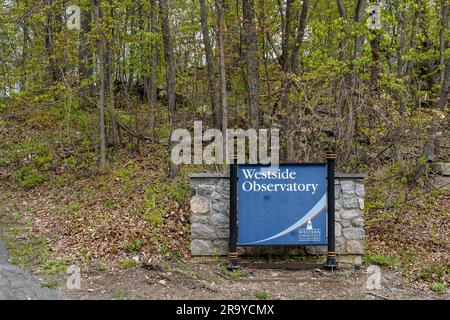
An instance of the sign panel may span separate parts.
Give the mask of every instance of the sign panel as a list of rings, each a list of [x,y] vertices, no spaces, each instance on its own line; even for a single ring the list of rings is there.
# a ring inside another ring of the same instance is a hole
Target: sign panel
[[[327,244],[327,205],[326,178],[327,172],[325,164],[280,164],[277,169],[273,169],[269,166],[261,165],[239,165],[238,172],[238,245],[318,245]]]

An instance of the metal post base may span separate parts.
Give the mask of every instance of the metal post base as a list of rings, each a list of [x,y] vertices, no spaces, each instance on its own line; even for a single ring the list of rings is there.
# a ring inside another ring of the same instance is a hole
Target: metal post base
[[[336,253],[332,252],[329,252],[327,255],[327,259],[324,266],[328,269],[330,270],[334,270],[337,268]]]
[[[231,253],[231,251],[228,256],[229,258],[228,270],[232,271],[238,269],[240,269],[240,266],[238,258],[238,253],[236,252]]]

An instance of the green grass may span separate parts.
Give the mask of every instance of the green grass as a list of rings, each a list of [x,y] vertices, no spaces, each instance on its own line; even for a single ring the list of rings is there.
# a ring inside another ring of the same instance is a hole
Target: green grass
[[[47,260],[42,266],[44,273],[49,274],[58,274],[65,273],[67,269],[67,264],[66,260],[62,259],[56,259],[54,260]]]
[[[120,262],[120,266],[124,269],[131,269],[137,266],[138,263],[135,260],[131,259],[125,259]]]
[[[104,271],[108,269],[108,265],[107,265],[103,263],[99,263],[95,265],[95,269],[98,271]]]
[[[13,176],[17,183],[22,187],[28,189],[35,187],[43,182],[45,178],[41,173],[39,173],[37,169],[30,166],[25,166],[13,172]]]
[[[54,280],[52,280],[47,282],[41,283],[41,287],[43,288],[47,288],[52,289],[58,286],[58,282]]]
[[[163,269],[168,270],[169,270],[171,266],[169,261],[165,260],[163,262],[162,260],[161,266]]]
[[[125,248],[130,252],[135,252],[140,250],[142,246],[142,241],[138,238],[134,238],[130,241],[125,243]]]
[[[236,280],[237,279],[241,278],[243,275],[241,269],[237,269],[230,271],[226,266],[225,268],[224,266],[223,271],[225,274],[226,275],[232,279]]]
[[[128,297],[127,296],[126,292],[122,290],[119,290],[115,292],[114,297],[115,300],[124,300]]]
[[[242,298],[247,298],[251,296],[251,293],[247,291],[242,291],[241,290],[240,295]]]
[[[438,294],[443,294],[445,291],[445,285],[442,283],[436,283],[436,282],[432,284],[431,283],[430,288],[431,290]]]
[[[368,251],[365,256],[365,263],[368,264],[375,264],[383,266],[384,265],[385,266],[400,267],[401,265],[401,260],[399,257],[391,256],[383,254],[373,254],[372,252]]]
[[[264,300],[268,299],[269,295],[267,292],[263,291],[257,291],[255,294],[256,298],[261,299],[259,300]]]

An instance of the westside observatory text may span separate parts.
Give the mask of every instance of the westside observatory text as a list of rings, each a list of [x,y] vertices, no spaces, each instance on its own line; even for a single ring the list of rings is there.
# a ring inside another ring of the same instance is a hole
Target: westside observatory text
[[[288,169],[275,171],[261,171],[254,169],[242,169],[246,180],[252,179],[254,181],[245,181],[242,185],[242,190],[245,192],[276,192],[280,191],[291,192],[309,192],[314,195],[319,184],[290,182],[291,183],[276,183],[266,182],[268,180],[295,180],[297,179],[296,175],[297,173]],[[264,182],[259,182],[263,180]]]

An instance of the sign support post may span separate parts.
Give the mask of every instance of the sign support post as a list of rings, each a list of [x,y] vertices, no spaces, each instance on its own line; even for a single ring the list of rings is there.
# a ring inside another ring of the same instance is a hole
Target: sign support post
[[[326,268],[333,270],[337,267],[335,247],[335,187],[334,189],[335,179],[334,174],[336,154],[333,152],[326,152],[327,166],[327,193],[328,229],[328,248],[327,257],[325,265]]]
[[[230,167],[230,214],[229,237],[229,255],[228,253],[229,262],[228,269],[231,270],[239,269],[240,267],[238,259],[237,244],[237,189],[238,169],[237,160],[236,156],[232,156]]]

